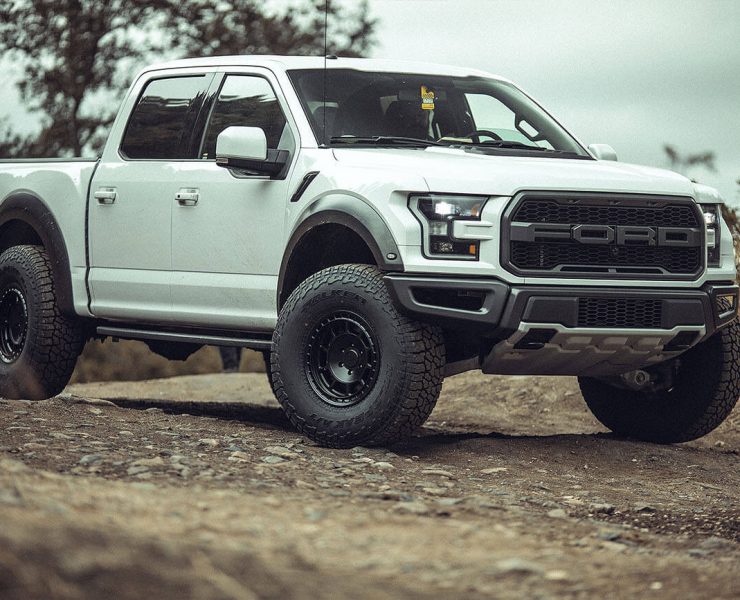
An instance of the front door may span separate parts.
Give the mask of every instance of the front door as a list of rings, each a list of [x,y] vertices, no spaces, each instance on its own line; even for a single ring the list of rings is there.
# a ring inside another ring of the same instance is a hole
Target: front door
[[[173,313],[179,322],[195,326],[257,330],[273,328],[276,318],[276,288],[282,253],[283,231],[289,188],[288,167],[275,179],[236,172],[217,166],[215,162],[216,138],[228,126],[252,126],[264,129],[269,148],[288,150],[294,159],[296,147],[295,138],[271,82],[260,74],[226,73],[216,96],[199,150],[200,161],[190,163],[180,177],[180,200],[174,204],[172,219],[172,295]]]

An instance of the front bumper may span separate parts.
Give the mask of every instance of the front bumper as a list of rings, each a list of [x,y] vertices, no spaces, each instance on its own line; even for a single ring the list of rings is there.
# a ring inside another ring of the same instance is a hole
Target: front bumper
[[[452,338],[463,338],[468,348],[476,348],[478,356],[472,363],[468,360],[465,368],[482,368],[483,372],[511,374],[611,375],[651,365],[672,358],[711,335],[736,317],[738,308],[738,286],[733,284],[708,284],[699,289],[562,286],[511,286],[499,280],[430,277],[389,274],[385,279],[398,308],[415,318],[441,325]]]

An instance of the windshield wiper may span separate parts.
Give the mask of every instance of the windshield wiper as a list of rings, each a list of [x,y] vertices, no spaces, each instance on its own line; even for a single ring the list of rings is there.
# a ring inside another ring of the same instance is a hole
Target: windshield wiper
[[[416,138],[395,136],[336,136],[330,138],[330,144],[345,144],[350,145],[355,144],[362,145],[366,144],[377,145],[393,145],[413,147],[442,146],[447,145],[430,140],[425,140]]]
[[[519,149],[529,151],[536,151],[550,153],[573,155],[577,155],[577,153],[571,151],[559,150],[531,145],[516,141],[510,140],[487,140],[477,143],[472,142],[470,143],[461,144],[461,146],[488,147],[507,149]]]
[[[487,140],[477,143],[471,142],[471,145],[478,146],[485,146],[510,149],[522,149],[540,151],[545,151],[550,150],[547,148],[526,144],[517,141],[507,140]]]

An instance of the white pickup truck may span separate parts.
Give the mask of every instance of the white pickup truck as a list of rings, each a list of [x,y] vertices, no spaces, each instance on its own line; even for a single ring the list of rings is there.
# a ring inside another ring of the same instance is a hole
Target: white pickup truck
[[[180,360],[206,343],[264,350],[272,388],[295,428],[321,443],[341,447],[394,442],[422,424],[433,409],[445,376],[473,369],[494,374],[578,376],[585,401],[598,419],[617,434],[662,443],[688,441],[710,432],[728,416],[740,394],[740,341],[737,322],[738,291],[731,234],[721,218],[719,194],[672,172],[620,163],[609,146],[584,146],[529,96],[506,80],[475,70],[395,61],[240,56],[179,61],[147,68],[136,78],[121,107],[101,157],[96,160],[2,161],[0,170],[0,395],[9,398],[47,399],[65,388],[86,338],[144,339],[155,352]]]

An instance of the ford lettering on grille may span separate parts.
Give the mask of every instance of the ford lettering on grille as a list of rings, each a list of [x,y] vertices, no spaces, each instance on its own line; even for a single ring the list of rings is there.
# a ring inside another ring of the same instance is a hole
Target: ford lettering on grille
[[[592,225],[588,224],[577,225],[531,223],[511,223],[511,240],[529,242],[554,242],[571,241],[583,244],[628,246],[629,245],[683,247],[697,247],[702,245],[702,231],[697,228],[669,227]]]

